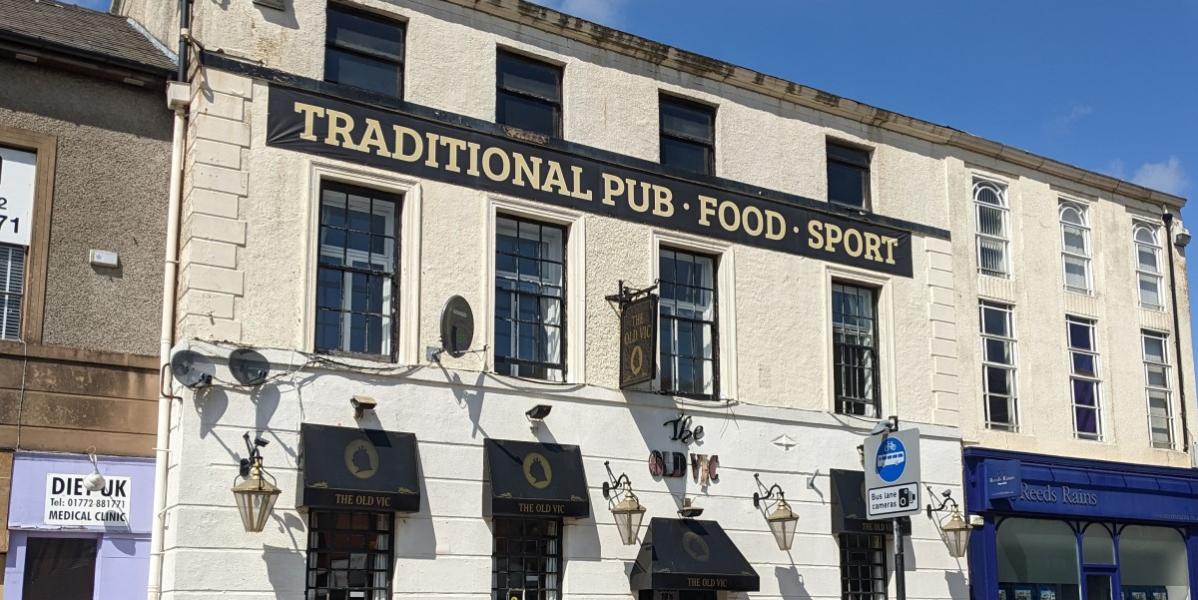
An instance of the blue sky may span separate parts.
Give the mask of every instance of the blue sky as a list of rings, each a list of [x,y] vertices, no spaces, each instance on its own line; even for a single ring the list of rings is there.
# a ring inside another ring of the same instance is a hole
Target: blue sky
[[[542,0],[546,5],[626,31],[919,118],[950,126],[1080,166],[1188,197],[1198,195],[1198,37],[1198,0],[1157,0],[1131,3],[1114,0],[937,0],[757,0]],[[1197,201],[1182,214],[1198,233]],[[90,7],[105,9],[109,0],[75,0]],[[1198,285],[1197,259],[1190,271],[1191,284]]]

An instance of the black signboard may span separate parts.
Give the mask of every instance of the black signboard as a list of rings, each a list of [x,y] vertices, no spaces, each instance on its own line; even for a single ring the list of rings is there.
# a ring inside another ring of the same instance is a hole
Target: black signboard
[[[672,519],[653,517],[650,522],[639,553],[630,573],[630,582],[633,590],[703,590],[758,591],[760,587],[759,576],[735,544],[717,522],[691,519]]]
[[[589,496],[580,452],[577,446],[505,440],[486,439],[484,446],[491,485],[491,514],[557,517],[585,517],[590,514]]]
[[[831,481],[831,517],[833,533],[867,533],[888,534],[893,531],[892,520],[869,521],[866,512],[864,473],[860,471],[851,471],[834,469],[830,471]]]
[[[620,321],[620,387],[625,388],[653,380],[656,376],[658,300],[655,294],[648,294],[624,305],[622,309]]]
[[[875,224],[846,215],[819,211],[773,198],[753,197],[668,175],[632,168],[407,114],[272,85],[268,102],[267,145],[358,163],[424,178],[521,197],[611,217],[906,277],[912,274],[911,232]]]
[[[310,507],[416,512],[420,507],[416,437],[409,433],[303,424],[301,432],[304,489],[302,505]]]

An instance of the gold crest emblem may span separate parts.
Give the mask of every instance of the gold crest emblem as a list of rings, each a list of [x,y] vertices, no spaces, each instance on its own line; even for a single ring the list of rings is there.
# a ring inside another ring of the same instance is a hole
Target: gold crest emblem
[[[345,465],[348,471],[359,479],[369,479],[377,473],[379,465],[379,459],[377,451],[373,444],[363,438],[351,442],[346,446],[344,457]]]
[[[552,469],[548,460],[542,454],[535,452],[530,452],[525,457],[523,461],[523,473],[529,485],[536,489],[543,489],[549,486],[553,477]]]

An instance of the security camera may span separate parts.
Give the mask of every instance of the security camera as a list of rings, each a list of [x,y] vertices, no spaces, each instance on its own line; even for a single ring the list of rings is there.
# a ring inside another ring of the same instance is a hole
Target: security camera
[[[551,405],[539,404],[528,410],[525,414],[529,421],[535,424],[544,420],[550,413],[552,409]]]
[[[359,419],[363,417],[365,411],[375,409],[377,405],[377,401],[372,397],[360,395],[356,395],[351,398],[350,402],[355,412],[355,418]]]
[[[890,432],[894,432],[898,430],[898,426],[897,417],[892,416],[886,419],[879,421],[873,428],[870,433],[871,436],[874,436]]]
[[[682,507],[679,508],[677,512],[680,517],[687,518],[694,518],[699,516],[703,513],[704,509],[693,505],[693,498],[684,498]]]
[[[1177,230],[1174,236],[1174,242],[1176,246],[1184,249],[1190,242],[1192,238],[1191,233],[1183,226]]]

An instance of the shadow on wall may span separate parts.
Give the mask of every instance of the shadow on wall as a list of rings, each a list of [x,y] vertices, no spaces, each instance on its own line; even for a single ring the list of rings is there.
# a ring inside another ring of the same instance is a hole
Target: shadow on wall
[[[269,583],[277,600],[290,600],[303,597],[305,592],[306,570],[305,552],[292,549],[266,545],[263,550],[262,559],[265,564]]]
[[[964,574],[961,570],[956,571],[945,571],[945,580],[950,593],[948,594],[952,598],[965,598],[969,597],[969,587]]]
[[[810,600],[812,597],[806,589],[803,579],[796,566],[792,564],[789,566],[775,566],[774,573],[778,583],[778,588],[782,597],[789,600],[796,599],[801,599]]]
[[[271,8],[261,5],[255,4],[265,21],[278,26],[295,30],[299,29],[298,23],[295,17],[294,0],[278,0],[283,7],[282,10]],[[219,1],[227,6],[228,0],[221,0]]]

